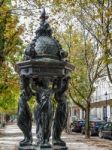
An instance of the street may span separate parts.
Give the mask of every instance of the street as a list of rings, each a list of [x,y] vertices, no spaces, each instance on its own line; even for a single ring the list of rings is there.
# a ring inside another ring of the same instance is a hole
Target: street
[[[89,140],[84,138],[84,135],[82,135],[79,133],[74,133],[67,135],[69,134],[63,133],[62,137],[63,139],[64,140],[65,140],[67,144],[68,150],[112,150],[112,142],[111,140],[101,139],[97,137],[91,137],[91,139]],[[23,139],[23,136],[21,132],[17,126],[16,124],[12,124],[14,125],[10,125],[6,126],[5,130],[0,132],[3,132],[0,135],[0,150],[17,150],[18,145],[19,141]],[[32,129],[34,140],[34,144],[36,140],[35,131],[35,126],[33,126],[33,131]]]

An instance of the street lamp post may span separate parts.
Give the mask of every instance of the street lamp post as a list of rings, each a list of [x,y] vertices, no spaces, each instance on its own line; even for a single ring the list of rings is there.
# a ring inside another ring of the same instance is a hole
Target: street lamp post
[[[105,120],[107,123],[107,94],[108,96],[107,92],[108,91],[105,92],[106,104],[105,102],[106,106],[106,113]]]

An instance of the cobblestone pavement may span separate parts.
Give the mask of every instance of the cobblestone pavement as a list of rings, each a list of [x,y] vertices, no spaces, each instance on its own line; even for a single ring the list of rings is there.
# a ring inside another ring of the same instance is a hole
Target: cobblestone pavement
[[[68,148],[68,150],[112,150],[112,141],[104,139],[101,139],[97,137],[93,137],[89,140],[88,140],[83,137],[85,136],[78,133],[74,133],[67,135],[69,134],[63,133],[62,138],[66,141]],[[18,144],[21,139],[23,139],[23,136],[21,132],[16,125],[8,125],[2,133],[1,135],[0,133],[0,150],[17,150]],[[36,140],[35,131],[35,126],[33,126],[33,133],[34,141]]]

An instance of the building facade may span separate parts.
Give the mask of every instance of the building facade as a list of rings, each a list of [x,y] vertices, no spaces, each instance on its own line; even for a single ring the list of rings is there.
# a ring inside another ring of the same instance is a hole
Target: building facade
[[[103,120],[106,120],[106,118],[108,122],[108,120],[112,120],[112,85],[109,80],[107,76],[105,76],[103,77],[98,79],[96,83],[95,84],[95,92],[93,93],[91,105],[91,113],[92,115],[96,115],[99,118]]]
[[[95,84],[95,90],[92,96],[91,106],[91,110],[90,115],[98,118],[102,120],[112,121],[112,85],[109,80],[107,75],[103,77],[98,79],[96,83]],[[71,122],[75,119],[85,119],[85,114],[83,110],[77,106],[71,103],[69,113],[70,111],[69,117],[70,115],[70,122]]]

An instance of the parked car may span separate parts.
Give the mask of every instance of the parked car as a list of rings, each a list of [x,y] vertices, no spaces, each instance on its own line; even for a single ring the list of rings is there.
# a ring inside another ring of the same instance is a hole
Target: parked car
[[[81,132],[83,125],[84,127],[85,121],[83,120],[74,120],[72,124],[71,122],[71,131],[74,132]]]
[[[99,130],[99,137],[101,138],[105,138],[112,139],[112,122],[107,122],[105,125],[100,127]]]
[[[92,120],[94,121],[90,121],[90,133],[91,137],[93,135],[98,135],[99,133],[99,128],[105,124],[105,122],[101,120]],[[85,126],[83,126],[81,132],[83,134],[85,134]]]

